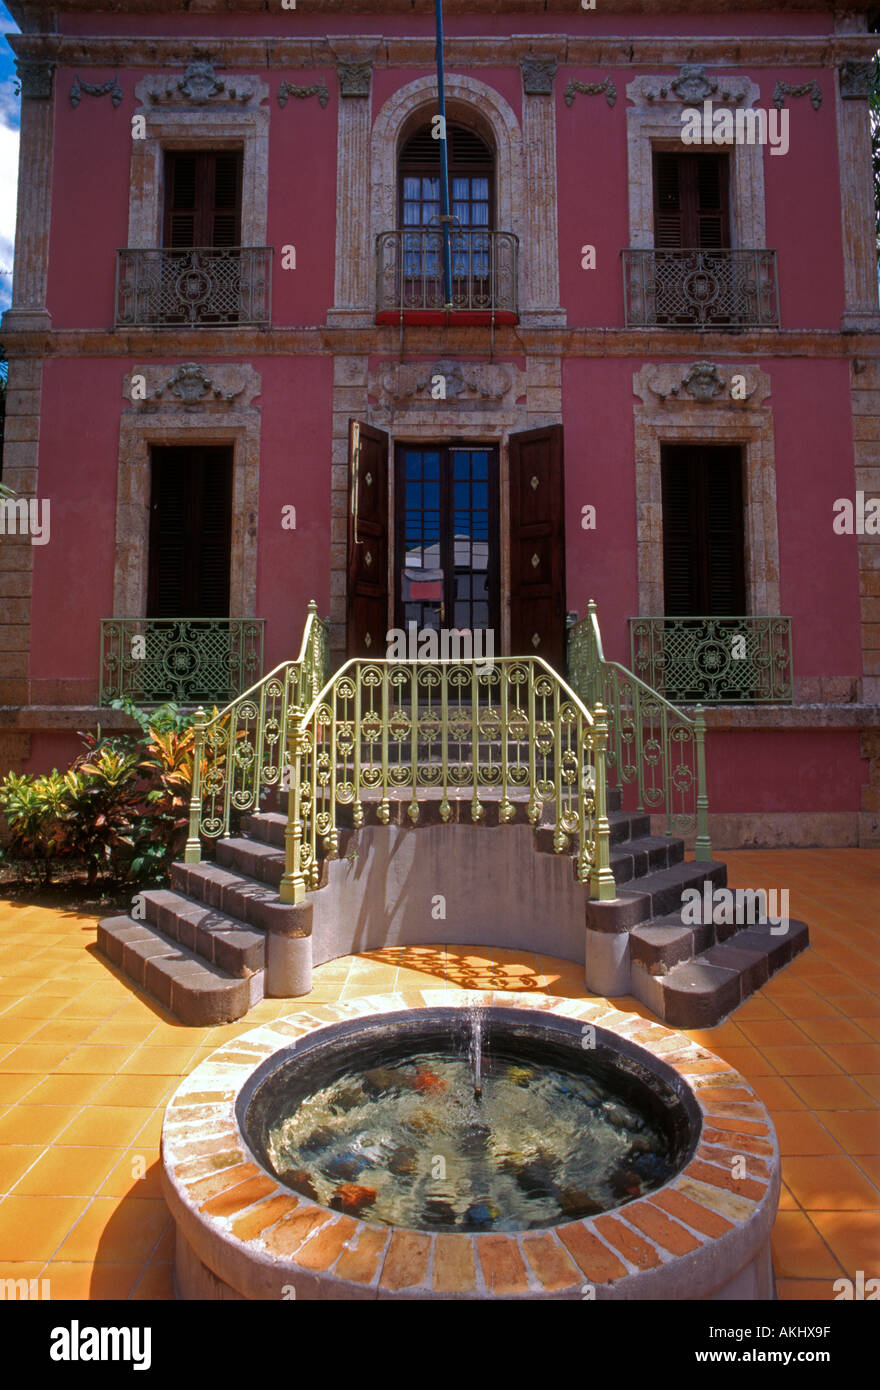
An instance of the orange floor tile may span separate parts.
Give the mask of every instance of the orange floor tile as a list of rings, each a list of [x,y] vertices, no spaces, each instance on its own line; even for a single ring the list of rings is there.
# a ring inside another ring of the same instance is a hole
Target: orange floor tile
[[[53,1298],[158,1300],[172,1298],[173,1228],[161,1195],[159,1145],[164,1106],[181,1078],[216,1047],[261,1022],[295,1011],[296,1001],[265,1000],[242,1023],[208,1029],[185,1029],[154,1002],[119,978],[95,951],[95,920],[74,913],[0,903],[0,1277],[49,1278]],[[792,914],[811,923],[813,947],[719,1027],[691,1034],[746,1074],[774,1117],[783,1157],[783,1189],[772,1243],[778,1295],[784,1299],[833,1300],[833,1280],[880,1268],[880,914],[877,910],[880,851],[776,851],[726,853],[731,887],[770,883],[789,887]],[[488,987],[533,990],[569,997],[586,997],[581,970],[572,963],[523,952],[462,944],[390,948],[333,961],[315,971],[312,1001],[332,1001],[422,985],[434,988]],[[646,1013],[634,999],[617,1004]]]

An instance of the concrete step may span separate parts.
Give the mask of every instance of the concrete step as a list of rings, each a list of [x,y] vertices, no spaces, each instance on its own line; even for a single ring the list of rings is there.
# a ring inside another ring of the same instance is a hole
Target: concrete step
[[[102,920],[98,925],[97,947],[137,985],[147,992],[185,1024],[201,1027],[238,1020],[262,998],[264,978],[262,970],[248,978],[234,978],[215,965],[209,963],[175,941],[169,940],[155,926],[121,916]]]

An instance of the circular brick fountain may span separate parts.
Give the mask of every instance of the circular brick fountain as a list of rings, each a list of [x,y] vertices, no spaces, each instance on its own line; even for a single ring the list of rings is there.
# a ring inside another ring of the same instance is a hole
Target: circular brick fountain
[[[217,1051],[183,1081],[167,1107],[163,1132],[163,1184],[177,1232],[176,1275],[178,1297],[193,1299],[456,1298],[770,1299],[773,1286],[769,1242],[780,1186],[779,1154],[770,1117],[748,1084],[736,1071],[684,1036],[608,1005],[517,993],[427,990],[313,1007],[245,1033]],[[610,1211],[537,1229],[490,1231],[433,1231],[389,1226],[325,1207],[280,1182],[258,1155],[263,1150],[248,1121],[248,1108],[261,1084],[279,1068],[357,1027],[360,1032],[468,1009],[533,1028],[537,1021],[548,1037],[577,1048],[585,1024],[592,1025],[597,1045],[614,1051],[633,1071],[650,1073],[672,1101],[678,1128],[686,1127],[672,1175],[661,1186]]]

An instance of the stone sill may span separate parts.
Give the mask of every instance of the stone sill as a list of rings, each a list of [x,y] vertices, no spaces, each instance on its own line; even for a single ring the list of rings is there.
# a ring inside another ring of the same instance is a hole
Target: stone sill
[[[862,729],[880,728],[880,705],[853,704],[812,704],[789,706],[709,706],[705,707],[707,730],[771,729],[780,731],[802,729]],[[91,729],[99,723],[103,729],[121,730],[134,729],[136,725],[121,711],[98,706],[31,705],[23,707],[0,706],[0,730],[27,732]],[[692,719],[694,706],[680,706]],[[181,709],[196,708],[181,704]]]
[[[100,327],[37,329],[16,328],[12,320],[2,322],[7,353],[18,357],[136,356],[151,348],[172,355],[225,354],[266,356],[394,355],[398,352],[399,327],[375,325],[375,311],[364,310],[364,323],[337,320],[338,311],[331,311],[327,323],[296,327],[276,324],[264,329],[224,326],[189,329],[177,328],[108,330]],[[826,327],[742,329],[725,331],[719,329],[627,328],[617,325],[561,325],[533,319],[531,311],[523,311],[518,327],[496,325],[495,356],[521,356],[524,350],[549,355],[651,359],[681,355],[834,358],[876,357],[880,348],[878,332],[845,333]],[[447,350],[485,349],[484,328],[408,327],[406,349],[414,355],[436,353],[439,333]]]
[[[764,729],[860,729],[880,727],[880,705],[854,703],[844,704],[817,703],[794,705],[706,705],[705,710],[707,730]],[[694,706],[680,706],[693,719]]]

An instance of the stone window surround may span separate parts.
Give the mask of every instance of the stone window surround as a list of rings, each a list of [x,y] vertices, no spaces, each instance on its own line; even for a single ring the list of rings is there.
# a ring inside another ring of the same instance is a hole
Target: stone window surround
[[[145,117],[146,138],[132,141],[128,245],[132,249],[161,247],[164,200],[164,152],[177,149],[243,149],[241,245],[246,246],[266,246],[268,222],[268,200],[269,110],[258,104],[269,98],[268,84],[258,82],[253,104],[245,108],[228,102],[207,107],[150,105],[148,92],[154,80],[148,77],[137,85],[135,95],[142,104],[133,114]]]
[[[499,460],[499,601],[501,629],[495,652],[509,651],[510,625],[509,438],[512,434],[561,421],[561,359],[526,359],[525,373],[513,376],[514,385],[507,400],[486,413],[450,402],[432,409],[415,403],[409,407],[398,403],[390,413],[368,403],[375,388],[372,381],[359,386],[343,385],[347,366],[340,360],[339,380],[334,385],[333,460],[340,475],[331,502],[331,570],[331,649],[335,655],[346,647],[347,600],[348,422],[353,417],[387,431],[389,444],[388,489],[389,519],[387,592],[388,596],[388,629],[395,624],[394,523],[395,448],[398,443],[446,443],[452,440],[497,447]],[[366,374],[366,361],[358,369]]]
[[[634,394],[643,395],[643,403],[634,405],[635,463],[637,517],[638,601],[640,617],[664,614],[662,487],[661,450],[662,444],[738,444],[743,448],[746,603],[749,615],[780,615],[779,548],[776,496],[773,413],[770,407],[749,402],[707,403],[669,398],[651,403],[645,368],[633,377]],[[724,364],[725,376],[740,372],[761,382],[761,397],[770,393],[769,378],[757,369]]]
[[[629,189],[629,248],[650,249],[654,248],[653,157],[654,150],[682,151],[699,150],[706,147],[684,145],[681,139],[681,111],[693,105],[702,110],[701,102],[684,101],[674,95],[649,101],[645,93],[670,82],[670,78],[640,77],[626,87],[627,99],[638,104],[626,109]],[[766,245],[766,226],[763,146],[757,145],[713,145],[718,152],[728,151],[731,161],[730,207],[732,248],[763,249]],[[741,77],[718,76],[718,88],[743,91],[742,100],[727,102],[718,97],[711,98],[716,105],[745,110],[753,107],[761,92],[756,83]]]
[[[189,414],[179,411],[153,415],[125,412],[121,418],[118,462],[113,614],[117,618],[142,618],[147,613],[151,482],[150,450],[152,446],[233,445],[230,569],[230,618],[256,617],[257,563],[257,521],[259,502],[260,440],[260,412],[252,410],[227,412],[224,416]]]
[[[477,130],[494,150],[496,229],[515,233],[524,246],[527,233],[527,215],[523,176],[523,152],[520,125],[509,103],[495,89],[472,77],[450,74],[445,77],[447,121],[459,121]],[[423,77],[406,84],[389,98],[376,116],[371,133],[371,152],[372,188],[370,214],[370,247],[375,250],[377,235],[397,227],[397,156],[404,140],[436,112],[436,78]],[[554,244],[549,253],[558,256],[558,249]]]

